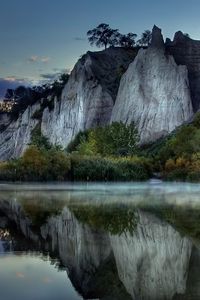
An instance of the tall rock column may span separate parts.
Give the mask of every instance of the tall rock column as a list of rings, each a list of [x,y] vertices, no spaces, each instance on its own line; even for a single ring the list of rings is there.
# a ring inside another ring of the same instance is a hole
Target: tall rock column
[[[188,72],[186,66],[178,66],[175,62],[173,57],[165,54],[165,47],[162,35],[160,29],[154,26],[152,34],[152,43],[148,49],[141,49],[134,61],[123,76],[121,80],[116,102],[112,111],[111,122],[116,121],[121,121],[128,124],[134,122],[138,129],[141,144],[146,144],[156,140],[166,135],[185,122],[190,119],[193,114],[188,78]]]

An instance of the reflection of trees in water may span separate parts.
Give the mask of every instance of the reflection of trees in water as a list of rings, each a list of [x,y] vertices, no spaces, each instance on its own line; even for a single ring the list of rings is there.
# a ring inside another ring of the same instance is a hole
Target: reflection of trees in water
[[[133,234],[138,222],[138,218],[137,213],[134,209],[127,206],[117,205],[94,205],[96,206],[88,205],[79,205],[81,206],[74,205],[70,205],[69,208],[74,214],[77,219],[81,222],[86,224],[93,228],[102,229],[112,234],[117,235],[128,232],[132,235]]]
[[[19,202],[23,210],[25,215],[31,219],[32,223],[32,225],[39,228],[41,226],[46,223],[49,217],[59,215],[62,211],[65,205],[64,201],[56,198],[48,199],[40,198],[42,197],[36,198],[31,198],[24,197],[20,198]]]
[[[93,228],[102,229],[112,234],[116,234],[120,235],[125,232],[133,234],[139,221],[137,211],[138,209],[152,213],[160,219],[166,221],[174,227],[181,233],[198,239],[200,238],[200,208],[195,206],[187,205],[188,206],[172,204],[166,204],[166,200],[163,194],[158,195],[155,197],[147,192],[142,197],[138,195],[136,198],[138,201],[130,203],[117,203],[103,204],[95,199],[94,194],[91,201],[89,194],[84,197],[82,194],[79,200],[80,194],[75,196],[70,193],[63,193],[29,192],[24,191],[15,195],[18,203],[21,207],[21,211],[31,220],[31,226],[37,228],[45,224],[50,217],[60,215],[64,207],[67,206],[79,221],[88,225]],[[13,194],[9,194],[9,198],[13,199]]]
[[[161,219],[166,221],[182,234],[185,235],[189,236],[196,239],[200,239],[200,208],[196,207],[184,206],[169,205],[167,206],[158,206],[152,207],[147,211],[149,211]]]
[[[38,228],[46,223],[49,218],[58,215],[60,215],[64,207],[70,208],[70,210],[80,222],[85,223],[91,227],[95,229],[102,229],[112,234],[121,234],[127,232],[133,234],[138,222],[137,210],[135,205],[117,204],[106,204],[108,205],[97,204],[96,199],[92,199],[95,201],[88,201],[87,195],[83,200],[82,196],[80,200],[80,195],[74,196],[69,193],[60,195],[56,194],[50,196],[50,195],[44,192],[44,196],[36,192],[34,195],[28,194],[18,196],[18,201],[25,215],[31,219],[32,226]]]

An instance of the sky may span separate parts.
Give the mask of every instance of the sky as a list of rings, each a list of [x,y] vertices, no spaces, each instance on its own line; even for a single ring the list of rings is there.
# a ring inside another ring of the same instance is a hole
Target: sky
[[[192,38],[200,40],[200,20],[199,16],[200,8],[200,0],[138,0],[55,0],[0,0],[0,98],[4,94],[7,87],[14,87],[20,84],[38,84],[39,81],[51,79],[61,72],[70,71],[80,56],[89,50],[97,50],[96,48],[89,45],[86,34],[88,30],[93,28],[102,23],[108,23],[113,29],[117,28],[122,33],[135,32],[139,38],[142,32],[147,29],[151,29],[155,24],[163,30],[164,37],[173,38],[174,33],[179,30],[185,33],[189,33]]]

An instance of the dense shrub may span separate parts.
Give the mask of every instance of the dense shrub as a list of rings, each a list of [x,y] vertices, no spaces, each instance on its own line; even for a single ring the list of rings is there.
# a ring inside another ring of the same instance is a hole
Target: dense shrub
[[[46,137],[42,135],[41,130],[41,125],[39,122],[33,130],[32,129],[31,136],[31,145],[35,145],[38,149],[48,150],[52,148],[52,147],[49,141]]]
[[[172,180],[191,180],[200,181],[200,176],[199,178],[200,170],[200,113],[198,112],[195,116],[193,122],[182,126],[168,136],[148,146],[141,150],[143,155],[148,158],[152,159],[153,169],[154,171],[162,173],[164,178]]]
[[[63,151],[55,149],[51,149],[48,153],[47,157],[48,161],[48,170],[49,174],[48,176],[48,180],[57,180],[62,181],[70,178],[71,165],[71,161],[69,156],[64,153]]]
[[[55,149],[43,150],[34,145],[31,145],[20,159],[0,164],[0,180],[27,181],[52,181],[56,180],[60,181],[64,180],[87,181],[130,181],[147,180],[151,175],[151,165],[149,161],[143,158],[134,157],[130,158],[103,158],[99,156],[92,157],[75,155],[69,155],[60,150]]]
[[[137,159],[130,159],[126,158],[126,159],[121,158],[117,159],[110,158],[74,156],[72,158],[72,177],[74,180],[95,181],[129,181],[145,180],[150,177],[151,173],[150,165],[145,161]]]
[[[187,178],[188,181],[196,182],[200,182],[200,171],[192,171],[188,173]]]
[[[1,162],[0,165],[0,180],[9,181],[14,181],[16,177],[17,167],[17,161],[13,161],[15,160],[8,162]]]
[[[200,129],[200,112],[197,112],[195,115],[192,123],[193,125],[194,126],[199,129]]]
[[[76,136],[69,144],[67,147],[67,152],[71,153],[72,152],[77,151],[78,146],[82,143],[88,139],[88,131],[83,131],[85,132],[80,131]]]
[[[0,164],[0,180],[13,181],[37,181],[60,180],[68,180],[70,175],[70,158],[63,151],[54,149],[47,151],[40,149],[35,145],[31,145],[20,159]]]
[[[188,173],[187,169],[182,168],[178,168],[174,170],[167,173],[165,173],[165,179],[171,181],[185,181],[188,177]]]
[[[137,151],[138,134],[134,124],[126,125],[121,122],[115,122],[109,125],[102,127],[98,127],[94,129],[89,130],[84,133],[79,133],[72,143],[69,145],[67,150],[70,152],[76,151],[81,155],[100,155],[105,157],[110,155],[121,156],[134,155]]]

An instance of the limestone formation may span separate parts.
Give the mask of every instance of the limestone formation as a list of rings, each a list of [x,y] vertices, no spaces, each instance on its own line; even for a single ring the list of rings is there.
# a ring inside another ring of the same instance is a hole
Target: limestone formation
[[[121,76],[135,56],[136,50],[117,48],[112,48],[105,51],[95,52],[89,52],[80,59],[75,66],[65,87],[62,93],[61,98],[55,97],[53,110],[49,110],[48,107],[42,112],[42,120],[36,120],[33,116],[36,111],[42,110],[41,101],[32,106],[28,107],[25,112],[20,115],[18,119],[9,123],[6,121],[5,128],[2,127],[2,123],[6,118],[5,114],[0,116],[0,124],[2,129],[0,132],[0,159],[5,160],[21,156],[29,144],[31,139],[31,133],[35,126],[40,122],[42,134],[47,137],[52,144],[57,144],[66,147],[79,131],[100,125],[108,124],[109,123]]]
[[[193,114],[188,78],[187,68],[184,66],[178,66],[175,62],[173,57],[165,54],[165,49],[162,35],[158,28],[154,27],[153,31],[152,44],[148,49],[141,49],[138,54],[133,63],[131,63],[128,69],[121,79],[120,85],[115,105],[112,113],[111,122],[116,121],[121,121],[128,124],[133,123],[137,126],[140,137],[140,143],[144,144],[152,142],[166,135],[185,122],[190,119]]]
[[[80,59],[71,73],[69,80],[63,91],[60,102],[56,98],[55,101],[54,109],[51,113],[47,107],[43,114],[42,123],[42,133],[49,138],[51,143],[60,145],[66,147],[79,131],[83,131],[89,128],[109,123],[121,76],[135,56],[135,51],[119,48],[111,48],[104,51],[94,53],[89,52]]]
[[[188,69],[190,87],[193,106],[195,113],[200,107],[200,41],[194,40],[193,40],[186,35],[179,31],[175,34],[174,39],[172,42],[168,38],[166,41],[166,49],[169,54],[173,55],[177,64],[180,65],[186,65]]]
[[[6,119],[5,128],[0,131],[0,159],[3,160],[19,157],[24,151],[30,143],[31,139],[31,135],[32,131],[38,123],[39,121],[33,118],[35,112],[40,109],[40,104],[36,102],[36,104],[27,108],[24,113],[19,116],[16,120],[11,120],[8,118]],[[6,115],[2,115],[1,118],[5,119]]]
[[[128,124],[134,122],[138,128],[141,144],[150,143],[166,135],[185,122],[191,119],[193,112],[199,108],[200,102],[200,42],[191,40],[180,32],[176,34],[173,42],[168,40],[165,46],[161,32],[158,27],[154,26],[151,46],[147,49],[140,49],[138,53],[135,49],[111,48],[98,52],[89,52],[80,59],[75,66],[64,89],[59,97],[50,96],[55,105],[51,108],[41,105],[42,101],[38,101],[33,105],[28,107],[25,112],[22,112],[17,120],[11,121],[6,114],[0,115],[0,160],[5,160],[21,156],[31,141],[31,132],[38,123],[41,127],[41,132],[54,145],[60,145],[64,148],[75,138],[76,134],[87,129],[108,124],[114,121],[121,121]],[[34,119],[35,111],[40,111],[40,119]]]

